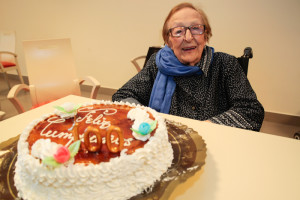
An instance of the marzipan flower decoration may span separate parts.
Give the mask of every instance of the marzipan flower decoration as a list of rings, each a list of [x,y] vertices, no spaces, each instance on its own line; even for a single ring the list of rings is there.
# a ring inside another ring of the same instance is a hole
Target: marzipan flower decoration
[[[78,153],[80,146],[81,141],[79,140],[77,140],[77,141],[71,144],[68,148],[64,146],[60,146],[57,150],[56,153],[52,156],[45,157],[42,161],[42,163],[48,166],[55,167],[57,167],[61,165],[62,164],[67,164],[70,160],[71,162],[77,153]]]
[[[65,103],[60,106],[53,106],[56,108],[55,113],[56,114],[60,116],[62,118],[66,119],[74,117],[77,113],[77,109],[81,107],[81,105],[79,104],[76,105],[72,103],[67,102]]]
[[[132,120],[134,120],[134,122],[131,129],[133,131],[132,134],[133,135],[135,139],[145,141],[149,139],[151,135],[149,134],[156,128],[157,122],[158,121],[151,120],[149,117],[149,115],[146,110],[139,108],[136,108],[132,109],[128,112],[127,117]]]
[[[147,135],[151,133],[156,127],[157,121],[152,121],[151,124],[147,123],[148,122],[143,122],[139,125],[139,129],[137,130],[136,130],[132,128],[130,129],[136,133],[137,133],[141,135]]]

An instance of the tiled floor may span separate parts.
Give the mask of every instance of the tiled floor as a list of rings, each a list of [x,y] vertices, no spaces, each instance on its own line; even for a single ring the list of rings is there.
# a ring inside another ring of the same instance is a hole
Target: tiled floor
[[[296,125],[277,123],[273,121],[269,121],[265,120],[263,123],[262,127],[260,132],[263,133],[271,134],[286,137],[292,138],[295,132],[300,131],[300,123]],[[2,120],[12,117],[18,114],[16,110],[9,100],[6,97],[9,91],[9,89],[7,85],[4,81],[3,76],[4,75],[0,74],[0,111],[4,111],[5,115],[3,116]],[[21,92],[19,96],[21,103],[22,101],[25,109],[26,110],[27,110],[31,108],[31,102],[30,97],[28,92]],[[107,100],[111,100],[111,96],[110,94],[100,93],[97,98],[100,99]],[[12,79],[11,82],[12,85],[16,84],[20,84],[18,80]],[[89,94],[88,91],[82,91],[82,96],[84,96],[88,97]],[[0,119],[1,121],[1,117],[0,115]]]

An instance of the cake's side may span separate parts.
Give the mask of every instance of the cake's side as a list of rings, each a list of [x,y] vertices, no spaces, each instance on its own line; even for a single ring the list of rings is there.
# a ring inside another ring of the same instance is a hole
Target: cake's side
[[[129,155],[123,150],[119,157],[113,158],[108,162],[102,162],[99,164],[93,164],[87,165],[81,164],[77,164],[65,166],[63,165],[54,169],[50,169],[44,165],[37,159],[30,155],[27,139],[31,129],[39,122],[50,116],[45,116],[40,119],[33,122],[24,130],[20,137],[18,145],[18,159],[16,163],[15,184],[19,192],[19,197],[26,199],[81,199],[85,198],[98,199],[127,199],[140,193],[152,186],[171,165],[173,158],[173,151],[168,139],[167,131],[164,119],[159,116],[157,112],[147,107],[137,106],[150,112],[157,121],[158,126],[155,133],[143,147],[136,150],[133,154]],[[90,104],[114,104],[111,102],[98,101]],[[126,104],[134,107],[135,105]],[[119,105],[124,103],[115,103]]]

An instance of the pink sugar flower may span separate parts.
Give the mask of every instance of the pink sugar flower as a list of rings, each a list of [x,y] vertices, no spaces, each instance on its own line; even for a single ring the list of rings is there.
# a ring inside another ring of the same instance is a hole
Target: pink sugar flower
[[[64,146],[63,146],[59,148],[58,149],[57,151],[53,156],[56,162],[60,163],[64,163],[68,161],[70,158],[70,152],[68,148]]]
[[[69,160],[73,159],[78,152],[79,150],[81,141],[79,140],[77,140],[77,141],[71,144],[68,148],[64,146],[59,147],[54,155],[52,156],[45,157],[42,162],[47,166],[53,167],[57,167],[68,162]]]

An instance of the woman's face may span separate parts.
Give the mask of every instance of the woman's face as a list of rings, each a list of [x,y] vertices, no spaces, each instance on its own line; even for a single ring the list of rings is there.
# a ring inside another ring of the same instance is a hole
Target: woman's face
[[[202,35],[192,35],[189,29],[187,29],[185,36],[179,37],[174,37],[171,35],[169,35],[169,39],[167,45],[173,50],[175,55],[181,63],[192,66],[196,65],[200,61],[204,46],[206,45],[206,41],[203,33]],[[168,29],[180,26],[188,27],[194,25],[203,24],[202,18],[200,14],[195,10],[191,8],[184,8],[173,14],[168,23]]]

